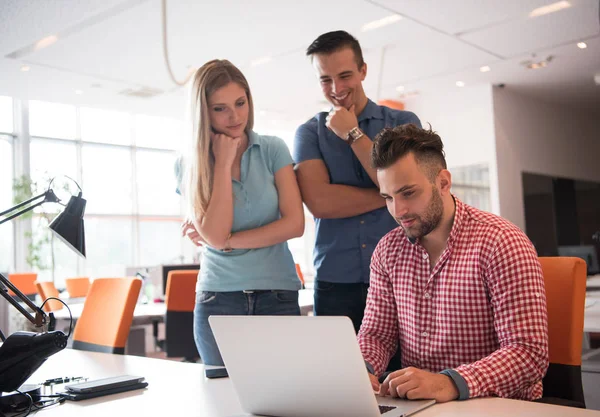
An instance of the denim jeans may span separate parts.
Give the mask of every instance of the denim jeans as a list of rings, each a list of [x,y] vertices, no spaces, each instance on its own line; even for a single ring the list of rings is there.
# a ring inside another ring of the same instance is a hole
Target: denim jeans
[[[231,292],[220,292],[200,291],[196,293],[196,302],[194,312],[194,336],[197,348],[203,363],[207,365],[224,365],[223,361],[207,318],[212,315],[287,315],[291,316],[300,315],[300,310],[298,302],[298,291],[280,290],[263,291],[245,292],[241,291]]]
[[[317,316],[346,316],[350,318],[357,334],[360,329],[366,305],[366,301],[369,285],[365,283],[334,283],[316,280],[314,287],[314,314]],[[390,360],[387,370],[392,371],[401,369],[401,365],[400,348]]]

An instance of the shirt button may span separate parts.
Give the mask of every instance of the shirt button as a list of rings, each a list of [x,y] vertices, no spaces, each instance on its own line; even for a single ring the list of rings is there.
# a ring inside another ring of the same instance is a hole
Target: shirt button
[[[426,299],[430,299],[431,297],[429,293],[424,293],[424,298]]]
[[[364,224],[365,222],[366,221],[362,220],[361,219],[360,224]]]
[[[428,258],[428,254],[427,253],[423,253],[423,259],[427,259]]]
[[[366,248],[366,244],[362,244],[362,246],[361,244],[362,248]]]
[[[429,335],[429,333],[425,331],[426,332],[422,332],[422,336],[424,337],[428,337]]]

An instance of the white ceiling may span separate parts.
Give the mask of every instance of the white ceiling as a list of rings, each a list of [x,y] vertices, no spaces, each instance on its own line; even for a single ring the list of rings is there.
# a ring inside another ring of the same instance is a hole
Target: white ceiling
[[[600,86],[594,86],[593,76],[600,73],[600,38],[598,0],[569,0],[573,7],[534,19],[527,17],[532,10],[556,0],[306,0],[302,2],[275,0],[222,0],[216,1],[168,0],[168,41],[171,66],[178,78],[183,78],[190,67],[196,67],[212,58],[227,58],[240,67],[249,79],[260,117],[279,120],[282,127],[292,128],[325,106],[316,79],[304,51],[316,36],[330,30],[345,29],[357,36],[364,49],[368,72],[365,87],[370,98],[400,98],[396,87],[402,84],[407,92],[418,91],[422,98],[454,87],[455,80],[465,81],[467,87],[484,83],[503,83],[526,94],[586,109],[600,109]],[[186,91],[171,82],[162,56],[161,0],[0,0],[0,94],[26,99],[39,99],[164,115],[180,118],[184,115]],[[540,57],[555,56],[550,66],[539,70],[525,70],[519,63],[530,58],[533,53]],[[364,24],[393,14],[402,15],[401,20],[389,26],[363,33],[360,29]],[[144,87],[163,91],[157,97],[143,99],[122,96],[119,91]],[[54,34],[59,40],[46,48],[35,50],[35,42]],[[266,56],[274,57],[269,62],[253,67],[250,62]],[[575,44],[583,39],[588,43],[588,49],[578,49]],[[479,66],[488,65],[493,69],[487,73],[479,73]],[[30,65],[30,72],[19,71],[22,64]],[[75,95],[74,90],[83,90],[83,95]]]

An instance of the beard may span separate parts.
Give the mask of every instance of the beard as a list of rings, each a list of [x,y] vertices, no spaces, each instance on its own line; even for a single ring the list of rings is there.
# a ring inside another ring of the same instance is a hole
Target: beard
[[[436,229],[442,220],[443,214],[443,202],[438,190],[435,186],[432,186],[432,196],[425,210],[421,215],[415,214],[408,214],[401,218],[395,218],[396,222],[402,227],[408,237],[412,239],[418,239],[427,235]],[[416,220],[408,227],[404,227],[401,222],[403,220],[405,221],[411,219]]]

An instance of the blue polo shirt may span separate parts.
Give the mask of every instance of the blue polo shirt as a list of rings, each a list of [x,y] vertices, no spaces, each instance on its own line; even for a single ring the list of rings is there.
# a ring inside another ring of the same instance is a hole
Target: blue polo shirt
[[[370,260],[373,252],[380,239],[398,225],[385,207],[354,217],[335,219],[325,219],[315,218],[316,228],[316,238],[314,250],[314,263],[316,270],[316,279],[327,282],[340,283],[368,283]],[[341,184],[364,188],[377,188],[350,147],[325,126],[328,112],[321,112],[298,128],[295,137],[293,154],[295,163],[316,159],[323,160],[328,170],[331,184]],[[420,120],[413,112],[401,111],[378,105],[369,100],[365,108],[358,117],[359,127],[371,140],[384,128],[411,123],[421,126]]]
[[[228,253],[206,246],[196,288],[197,291],[285,290],[299,290],[300,284],[291,253],[286,242],[271,246],[255,249],[235,249]],[[277,189],[275,183],[275,172],[293,162],[288,148],[281,138],[270,136],[264,136],[251,132],[248,137],[249,144],[241,159],[240,181],[232,180],[234,197],[233,233],[261,227],[279,219],[280,215]]]

